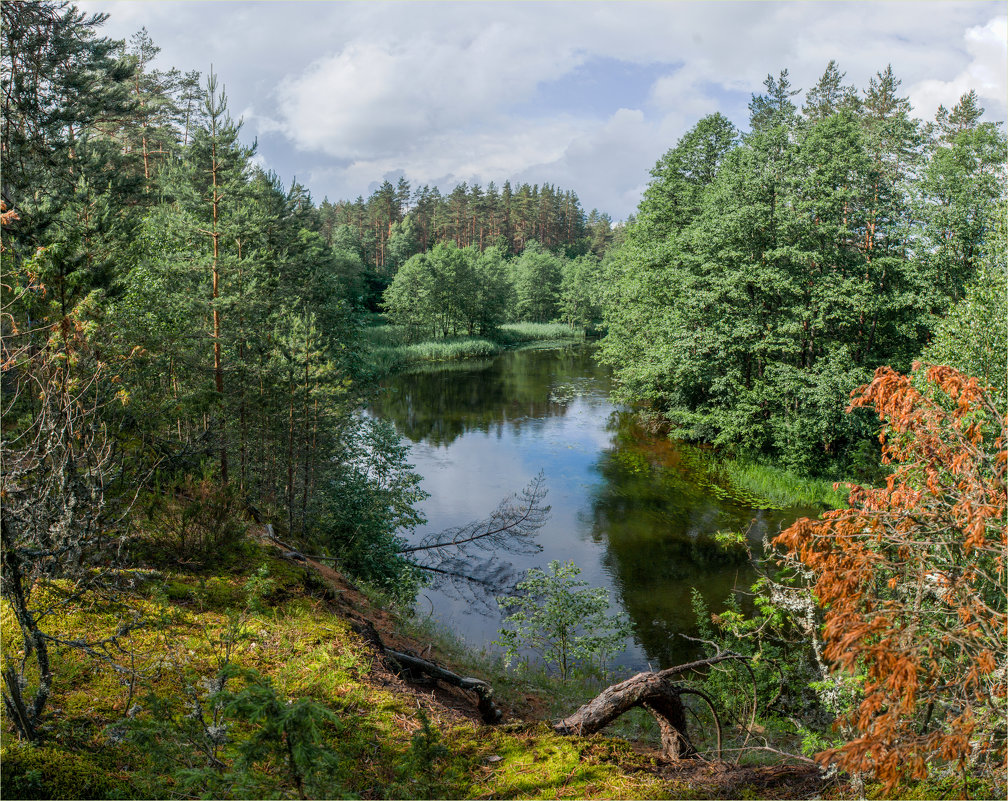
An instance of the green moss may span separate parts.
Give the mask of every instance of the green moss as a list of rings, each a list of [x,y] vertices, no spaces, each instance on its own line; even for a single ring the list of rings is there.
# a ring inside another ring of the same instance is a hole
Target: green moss
[[[259,547],[254,556],[254,560],[248,563],[248,568],[263,566],[267,568],[269,576],[276,584],[278,588],[294,591],[299,587],[304,587],[306,573],[317,578],[317,573],[278,557],[275,551]]]
[[[238,608],[244,604],[245,594],[242,588],[234,583],[221,577],[210,577],[203,586],[202,597],[207,608],[223,610]]]
[[[888,791],[883,784],[876,782],[866,783],[863,794],[866,799],[899,799],[909,801],[928,801],[932,799],[963,798],[992,798],[1005,797],[1004,787],[997,788],[969,777],[963,778],[950,778],[916,782],[906,782]]]
[[[47,798],[60,799],[126,797],[129,793],[122,783],[110,775],[85,754],[70,752],[52,746],[37,747],[24,743],[9,743],[0,752],[0,761],[3,767],[0,789],[4,798],[42,799]]]
[[[47,749],[5,748],[3,797],[128,796],[131,791],[157,797],[180,791],[176,782],[194,750],[178,733],[188,720],[187,686],[206,700],[208,679],[217,675],[226,650],[234,667],[254,669],[269,679],[280,697],[293,701],[308,697],[332,711],[338,721],[319,734],[337,758],[332,781],[349,795],[370,797],[631,798],[669,796],[673,786],[659,776],[648,758],[635,753],[626,742],[609,737],[561,738],[545,724],[503,729],[450,720],[431,709],[427,734],[419,721],[418,695],[374,679],[372,653],[330,603],[317,575],[273,556],[272,549],[255,546],[239,570],[169,574],[162,590],[136,606],[156,622],[131,632],[119,642],[136,657],[135,667],[143,678],[133,692],[119,674],[77,652],[58,650]],[[434,643],[432,658],[466,674],[486,677],[513,712],[544,716],[566,713],[599,691],[599,681],[571,682],[561,689],[545,674],[513,674],[491,655],[470,652],[447,631],[422,626],[423,640]],[[54,621],[64,636],[86,630],[97,636],[115,632],[120,617],[96,603],[84,603]],[[130,720],[154,722],[151,694],[162,700],[163,733],[156,736],[171,756],[152,758],[141,741],[112,737],[123,728],[127,707],[140,706]],[[256,766],[255,786],[266,796],[296,794],[284,766],[267,760]],[[250,737],[258,724],[248,722],[228,728],[230,739],[219,754],[230,770],[241,739]],[[638,721],[620,721],[620,734],[643,737],[651,718],[642,712]],[[248,605],[250,580],[262,590],[259,604]],[[234,679],[228,690],[240,690],[242,681]]]
[[[670,798],[667,783],[646,770],[652,766],[647,758],[634,754],[627,744],[599,736],[588,738],[569,738],[556,735],[544,724],[530,728],[523,734],[494,731],[455,730],[449,740],[449,749],[467,763],[470,778],[464,797],[523,798]]]

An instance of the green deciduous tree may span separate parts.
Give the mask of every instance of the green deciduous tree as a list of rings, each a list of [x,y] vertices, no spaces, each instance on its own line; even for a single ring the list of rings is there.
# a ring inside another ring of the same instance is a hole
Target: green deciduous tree
[[[582,571],[575,565],[554,560],[549,565],[549,573],[535,568],[528,571],[526,579],[516,585],[519,595],[498,598],[499,605],[508,613],[503,622],[510,627],[501,629],[499,643],[504,647],[508,661],[516,661],[526,649],[535,652],[552,668],[556,669],[564,682],[578,670],[599,670],[604,674],[609,658],[622,649],[631,629],[625,616],[609,614],[608,592],[602,588],[590,588],[586,581],[576,578]]]
[[[906,369],[928,338],[935,319],[975,269],[997,194],[996,176],[1005,163],[1003,138],[994,125],[978,123],[980,110],[967,98],[938,125],[941,133],[926,166],[921,128],[889,67],[872,79],[862,98],[855,96],[832,61],[798,117],[786,72],[766,82],[766,94],[752,98],[750,132],[738,139],[723,117],[706,117],[662,158],[620,251],[608,260],[603,319],[608,331],[599,355],[614,367],[621,398],[649,403],[681,435],[772,454],[803,471],[818,471],[871,435],[872,424],[863,416],[844,415],[847,395],[883,363]]]
[[[561,277],[561,263],[560,259],[544,249],[532,240],[524,249],[521,256],[512,261],[511,266],[516,295],[515,319],[536,322],[549,322],[556,319]]]
[[[1003,198],[996,212],[980,258],[976,277],[966,286],[965,295],[935,327],[934,337],[923,353],[922,359],[931,364],[950,366],[965,374],[977,377],[983,384],[991,388],[991,393],[1002,414],[1008,416],[1008,315],[1004,314],[1008,306],[1008,205]]]
[[[563,262],[562,274],[558,305],[558,317],[573,328],[579,328],[586,331],[601,320],[601,301],[603,290],[603,282],[601,262],[594,254],[588,254]]]
[[[713,181],[725,157],[738,144],[738,134],[734,126],[720,112],[703,118],[679,140],[676,146],[666,152],[651,171],[653,180],[646,189],[638,210],[637,228],[642,236],[657,239],[682,230],[700,213],[704,192]]]
[[[470,335],[491,333],[504,321],[513,304],[513,291],[501,252],[492,247],[481,253],[476,247],[459,248],[451,242],[437,244],[430,251],[413,255],[401,268],[384,294],[385,309],[392,321],[405,327],[408,337],[416,339],[425,336],[446,337],[464,333]]]
[[[984,109],[977,107],[975,93],[971,92],[963,96],[951,112],[939,109],[930,156],[920,182],[918,211],[924,223],[918,243],[928,279],[935,288],[932,298],[933,307],[938,314],[943,314],[949,304],[962,298],[966,286],[973,278],[1004,182],[1004,166],[1008,157],[1008,142],[996,123],[978,121]]]

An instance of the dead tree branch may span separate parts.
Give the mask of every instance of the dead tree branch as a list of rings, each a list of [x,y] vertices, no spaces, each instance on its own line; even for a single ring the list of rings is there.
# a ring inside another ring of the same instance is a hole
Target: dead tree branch
[[[491,724],[499,723],[503,716],[502,712],[493,700],[493,689],[487,682],[471,677],[464,677],[414,654],[390,649],[385,646],[379,634],[370,621],[365,620],[353,626],[354,630],[369,642],[381,654],[387,658],[387,665],[398,675],[406,679],[425,677],[451,685],[477,694],[477,708],[484,722]]]

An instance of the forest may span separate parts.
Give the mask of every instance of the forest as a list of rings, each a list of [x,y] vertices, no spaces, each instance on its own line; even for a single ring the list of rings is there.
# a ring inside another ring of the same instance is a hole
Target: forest
[[[803,98],[784,69],[751,99],[748,131],[718,113],[703,117],[658,160],[636,214],[621,224],[553,184],[421,186],[383,181],[368,199],[314,202],[308,188],[263,168],[230,110],[222,76],[154,67],[159,49],[144,28],[125,42],[103,36],[104,19],[60,0],[2,3],[2,162],[2,453],[3,795],[7,797],[453,797],[482,793],[539,798],[504,771],[481,790],[472,777],[496,762],[549,752],[539,770],[562,770],[578,795],[638,797],[675,793],[619,745],[570,745],[589,712],[531,729],[477,735],[450,716],[432,721],[414,696],[388,690],[410,657],[345,600],[408,615],[418,589],[478,562],[464,546],[500,551],[529,547],[548,510],[541,478],[478,521],[413,542],[425,493],[393,426],[362,411],[385,373],[408,360],[490,353],[532,340],[596,337],[598,359],[612,370],[619,402],[634,408],[649,431],[733,458],[851,484],[848,505],[798,522],[769,542],[753,604],[713,615],[698,603],[710,673],[697,685],[637,697],[636,705],[672,709],[689,693],[765,735],[762,756],[841,772],[837,798],[873,782],[887,795],[923,781],[924,793],[1004,791],[1008,598],[1004,584],[1008,391],[1008,147],[1001,123],[986,122],[974,91],[922,122],[887,66],[859,91],[832,60]],[[512,607],[561,580],[558,564],[518,585]],[[664,754],[689,755],[685,734],[659,716]],[[743,664],[753,694],[739,696],[713,665]],[[381,653],[400,653],[394,679],[368,683]],[[605,778],[597,787],[578,770],[585,758]],[[487,681],[467,678],[485,713]],[[494,686],[519,682],[497,663]],[[531,696],[526,684],[508,700],[517,709]],[[604,602],[589,606],[602,638]],[[305,568],[306,553],[328,573]]]
[[[998,124],[982,121],[975,93],[967,93],[952,110],[940,108],[933,124],[916,119],[890,68],[877,73],[863,94],[843,84],[843,75],[832,61],[799,110],[786,70],[765,82],[766,93],[752,98],[750,131],[740,132],[720,113],[701,119],[655,166],[636,221],[612,261],[605,285],[603,358],[614,366],[626,399],[645,403],[679,435],[768,455],[803,472],[822,472],[839,460],[877,459],[876,424],[869,416],[844,413],[850,394],[884,364],[906,372],[916,359],[955,365],[1003,391],[1005,361],[1003,268],[1005,137]]]

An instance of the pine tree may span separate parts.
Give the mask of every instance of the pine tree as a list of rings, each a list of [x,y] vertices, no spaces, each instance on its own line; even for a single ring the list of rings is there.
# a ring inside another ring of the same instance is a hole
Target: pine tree
[[[929,159],[920,182],[921,196],[916,210],[924,221],[922,255],[926,270],[924,281],[933,287],[930,299],[932,310],[939,315],[944,314],[949,304],[962,299],[966,286],[975,275],[985,239],[991,228],[997,199],[1003,192],[1003,169],[1008,160],[1008,141],[997,123],[980,122],[984,109],[978,107],[975,92],[970,92],[963,95],[951,112],[939,108],[930,146]]]
[[[806,101],[802,108],[802,112],[806,119],[813,123],[820,122],[840,110],[856,111],[859,103],[856,90],[853,86],[842,84],[845,74],[840,72],[836,61],[831,59],[816,85],[806,93]]]

